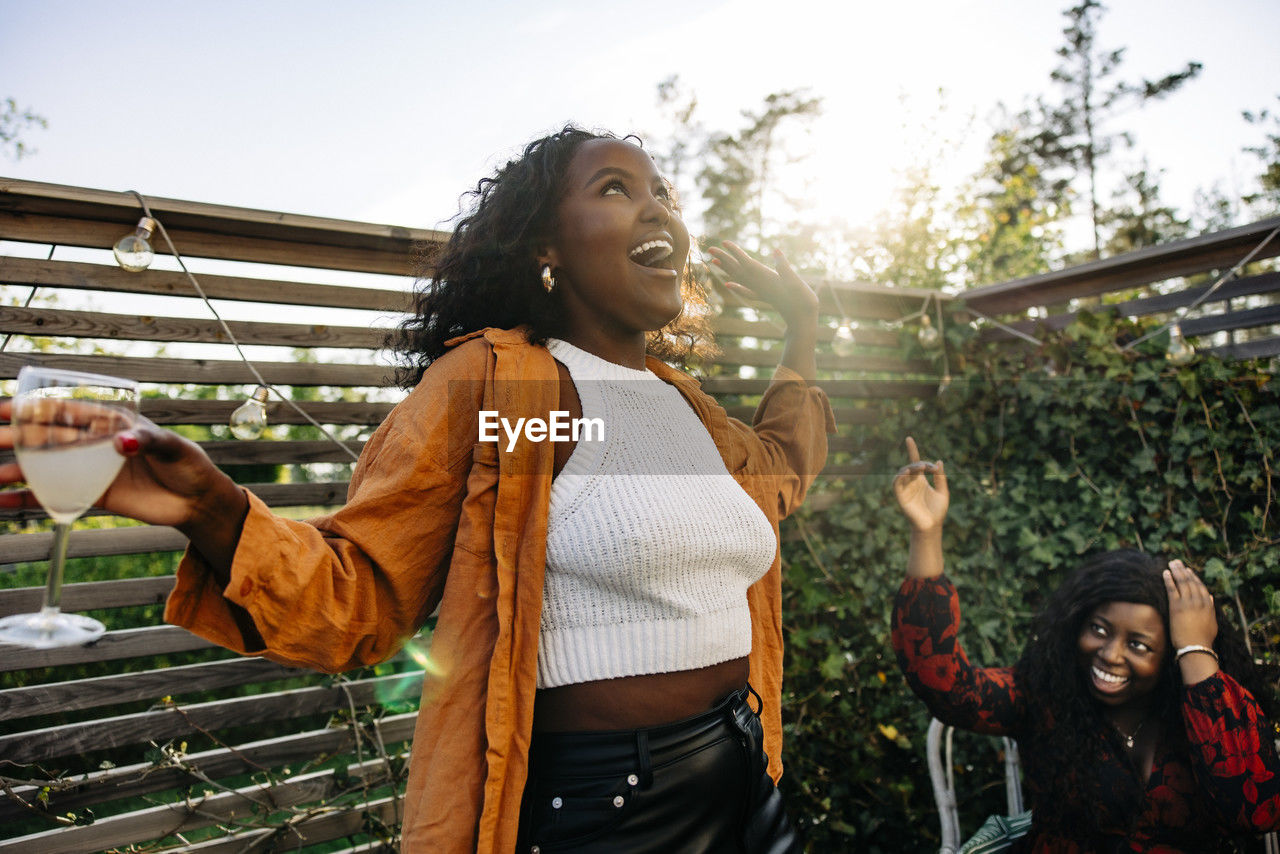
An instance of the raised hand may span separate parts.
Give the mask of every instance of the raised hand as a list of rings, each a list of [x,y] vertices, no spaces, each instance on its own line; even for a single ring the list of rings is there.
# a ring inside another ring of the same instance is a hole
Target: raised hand
[[[1179,559],[1173,559],[1163,574],[1169,605],[1170,641],[1175,649],[1190,645],[1212,646],[1218,632],[1218,625],[1212,596],[1201,579]]]
[[[907,436],[905,443],[910,463],[898,471],[893,483],[894,494],[901,508],[915,531],[927,531],[940,530],[949,505],[949,491],[942,461],[931,463],[921,461],[919,451],[913,438]],[[933,474],[933,485],[929,484],[926,474]]]
[[[781,252],[775,252],[776,270],[756,260],[734,243],[726,241],[722,247],[711,247],[712,263],[721,270],[728,279],[724,286],[730,291],[746,297],[760,299],[770,304],[784,320],[786,327],[780,364],[797,373],[809,383],[816,378],[816,353],[818,301],[814,291],[799,277]]]
[[[746,297],[762,300],[772,306],[789,326],[810,322],[816,323],[818,301],[815,293],[796,273],[781,251],[775,251],[776,270],[755,259],[734,243],[725,240],[723,247],[709,247],[713,262],[727,275],[726,289]]]
[[[1174,651],[1190,646],[1211,648],[1218,632],[1218,624],[1212,596],[1201,579],[1179,559],[1173,559],[1163,574],[1169,605],[1170,644]],[[1177,662],[1185,684],[1194,684],[1211,675],[1218,669],[1218,660],[1209,652],[1197,651],[1186,654]]]

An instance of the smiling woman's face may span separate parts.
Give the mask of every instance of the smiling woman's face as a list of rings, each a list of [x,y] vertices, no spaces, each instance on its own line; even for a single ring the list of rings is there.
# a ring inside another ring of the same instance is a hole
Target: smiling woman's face
[[[1160,613],[1150,605],[1127,602],[1108,602],[1093,610],[1083,622],[1078,639],[1078,647],[1084,679],[1092,695],[1106,706],[1118,707],[1144,702],[1158,684],[1163,663],[1168,653],[1167,634]]]
[[[575,344],[602,336],[618,340],[662,328],[677,316],[682,308],[681,279],[691,245],[688,232],[675,209],[667,182],[659,175],[651,157],[636,145],[617,139],[594,139],[583,143],[575,153],[566,175],[564,193],[557,207],[557,226],[552,241],[539,257],[539,263],[551,264],[566,317],[566,338]]]

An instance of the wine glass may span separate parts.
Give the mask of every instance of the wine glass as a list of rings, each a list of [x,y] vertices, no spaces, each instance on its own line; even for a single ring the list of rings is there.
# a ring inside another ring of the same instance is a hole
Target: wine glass
[[[61,613],[60,604],[66,549],[71,525],[108,489],[125,460],[114,448],[114,435],[134,425],[138,406],[138,384],[127,379],[27,365],[19,371],[11,418],[14,451],[28,487],[56,524],[43,607],[36,613],[13,615],[0,619],[0,642],[42,648],[84,644],[98,639],[106,630],[101,622],[84,616]]]

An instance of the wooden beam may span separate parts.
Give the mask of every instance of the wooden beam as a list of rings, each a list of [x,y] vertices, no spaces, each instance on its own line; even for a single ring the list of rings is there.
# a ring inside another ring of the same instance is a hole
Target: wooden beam
[[[1272,217],[1249,225],[1147,248],[1049,273],[968,290],[962,296],[966,305],[990,316],[1020,311],[1032,306],[1051,305],[1073,299],[1137,287],[1153,282],[1212,270],[1229,269],[1240,261],[1274,230],[1280,227],[1280,217]],[[1271,240],[1254,259],[1259,260],[1280,255],[1280,235]]]
[[[63,355],[51,353],[26,353],[0,352],[0,378],[12,380],[23,365],[36,362],[49,367],[95,372],[131,378],[140,382],[223,385],[229,384],[252,385],[257,381],[241,361],[196,358],[186,359],[123,357],[100,355]],[[393,368],[368,364],[331,364],[284,362],[254,362],[267,382],[279,385],[365,387],[385,387],[394,385]]]
[[[186,276],[180,272],[157,270],[130,272],[116,266],[89,263],[12,257],[0,257],[0,282],[10,285],[144,295],[199,298]],[[197,279],[209,299],[377,311],[401,314],[411,310],[412,297],[408,289],[396,290],[318,284],[199,273]]]
[[[418,254],[444,244],[449,232],[326,218],[147,196],[147,202],[153,215],[166,227],[182,255],[409,275],[415,275]],[[4,238],[108,248],[135,225],[143,210],[132,193],[113,192],[0,177],[0,235]],[[156,233],[153,243],[158,253],[167,251],[162,236]]]

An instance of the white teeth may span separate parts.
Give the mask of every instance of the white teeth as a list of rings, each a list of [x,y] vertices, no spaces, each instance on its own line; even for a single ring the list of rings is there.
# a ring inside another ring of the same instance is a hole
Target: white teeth
[[[658,258],[665,258],[673,252],[673,247],[668,241],[660,239],[656,239],[645,242],[630,251],[629,256],[633,258],[637,257],[651,250],[660,248],[665,249],[665,254],[659,255]]]
[[[1100,681],[1110,684],[1120,684],[1128,681],[1126,677],[1117,676],[1106,672],[1094,666],[1092,669],[1093,676]]]

